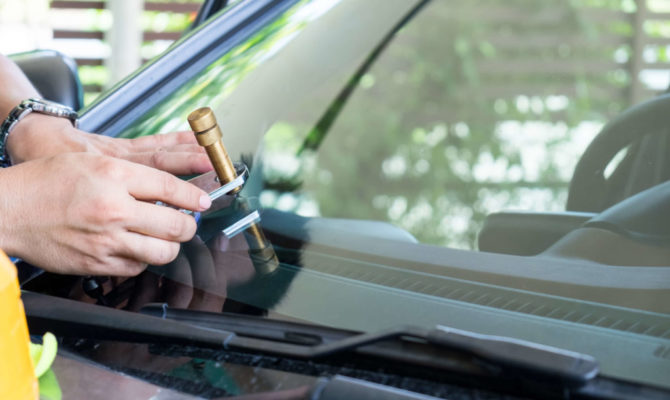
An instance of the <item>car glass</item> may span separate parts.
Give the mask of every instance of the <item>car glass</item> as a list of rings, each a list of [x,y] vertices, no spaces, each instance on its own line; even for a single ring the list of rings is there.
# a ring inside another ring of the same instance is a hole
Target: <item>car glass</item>
[[[198,237],[183,246],[179,259],[165,267],[152,267],[136,281],[134,294],[119,304],[134,311],[151,301],[167,301],[171,307],[245,312],[307,321],[367,332],[404,323],[430,327],[437,324],[542,343],[593,355],[601,364],[604,375],[667,386],[670,327],[670,241],[668,223],[670,139],[665,119],[670,97],[662,95],[669,81],[666,68],[664,25],[654,25],[654,14],[666,12],[655,1],[637,8],[633,2],[432,1],[424,5],[404,0],[381,1],[301,1],[242,45],[226,53],[124,131],[124,138],[188,128],[186,117],[194,109],[208,105],[216,113],[230,157],[246,162],[251,172],[239,199],[223,198],[201,219]]]

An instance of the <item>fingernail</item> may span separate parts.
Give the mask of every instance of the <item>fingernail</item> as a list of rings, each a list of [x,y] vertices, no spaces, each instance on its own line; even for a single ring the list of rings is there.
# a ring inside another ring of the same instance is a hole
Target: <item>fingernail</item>
[[[202,210],[207,209],[211,206],[211,200],[209,196],[207,195],[202,195],[199,200],[199,204]]]

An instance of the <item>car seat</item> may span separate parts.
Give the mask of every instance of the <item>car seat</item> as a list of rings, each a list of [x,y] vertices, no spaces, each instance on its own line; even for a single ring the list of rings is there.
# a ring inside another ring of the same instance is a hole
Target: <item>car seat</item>
[[[10,55],[9,58],[15,62],[45,99],[57,102],[71,107],[75,110],[80,110],[83,105],[83,88],[79,79],[76,62],[71,58],[54,50],[38,50],[29,52]]]
[[[576,166],[570,186],[566,209],[574,211],[600,212],[644,190],[670,180],[670,113],[670,94],[665,94],[642,103],[627,110],[604,127],[587,148]]]
[[[478,248],[482,251],[521,255],[535,255],[541,253],[568,233],[578,228],[604,210],[640,192],[670,180],[670,98],[670,94],[665,94],[628,109],[606,125],[590,144],[582,155],[575,169],[569,188],[566,212],[548,213],[520,212],[501,212],[488,215],[478,236]]]

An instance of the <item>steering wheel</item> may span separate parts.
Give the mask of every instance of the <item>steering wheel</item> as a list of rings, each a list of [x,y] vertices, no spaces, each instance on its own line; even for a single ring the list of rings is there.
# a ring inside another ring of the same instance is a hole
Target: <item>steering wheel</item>
[[[604,175],[604,170],[618,152],[632,143],[650,133],[659,133],[659,128],[670,127],[670,94],[663,95],[630,108],[606,125],[586,149],[576,167],[570,184],[566,209],[570,211],[580,211],[599,212],[608,206],[605,197],[608,193],[608,181]]]

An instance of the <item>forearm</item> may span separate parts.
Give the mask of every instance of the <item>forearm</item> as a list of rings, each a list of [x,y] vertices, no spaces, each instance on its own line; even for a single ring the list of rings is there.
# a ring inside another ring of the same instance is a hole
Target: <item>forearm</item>
[[[0,115],[2,119],[6,118],[10,111],[22,101],[31,97],[40,97],[37,91],[16,64],[3,55],[0,55],[0,88],[3,88],[0,92]]]
[[[15,225],[15,219],[22,214],[21,207],[21,202],[17,200],[15,196],[17,185],[23,184],[17,177],[15,169],[0,169],[0,248],[10,256],[16,256],[17,252],[16,237],[14,233]]]

